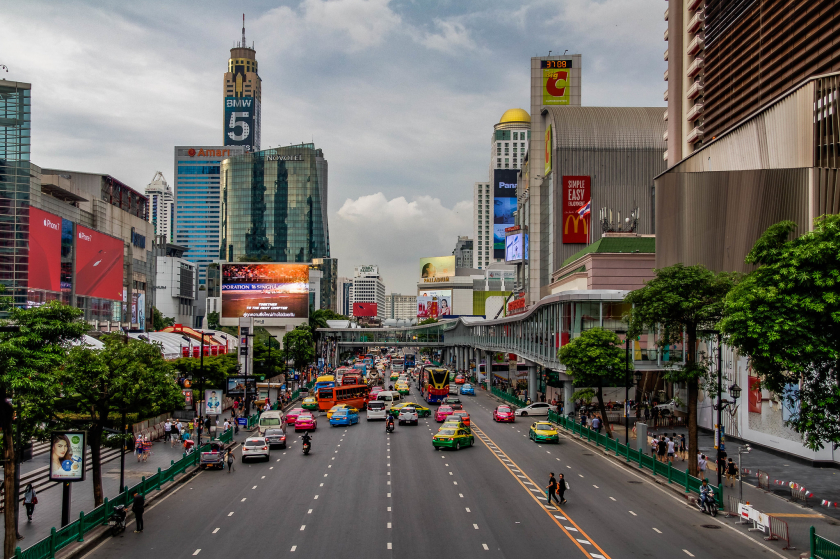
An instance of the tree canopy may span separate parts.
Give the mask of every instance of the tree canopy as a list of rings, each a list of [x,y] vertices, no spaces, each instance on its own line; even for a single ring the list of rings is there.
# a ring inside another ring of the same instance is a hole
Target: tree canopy
[[[827,443],[840,443],[840,384],[837,379],[840,368],[840,215],[829,215],[816,219],[813,231],[791,240],[797,225],[788,220],[771,226],[755,244],[745,261],[759,266],[726,296],[724,314],[720,325],[730,344],[749,356],[751,369],[761,378],[762,386],[783,397],[787,408],[793,411],[787,425],[804,436],[806,445],[815,451]]]
[[[283,340],[284,351],[287,358],[294,361],[294,365],[297,370],[301,370],[313,361],[315,357],[315,352],[312,331],[308,325],[302,324],[284,335]]]

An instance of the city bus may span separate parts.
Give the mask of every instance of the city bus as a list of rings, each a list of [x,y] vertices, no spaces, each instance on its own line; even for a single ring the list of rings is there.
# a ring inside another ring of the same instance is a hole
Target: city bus
[[[416,359],[415,354],[411,353],[406,353],[404,356],[404,368],[406,371],[410,371],[414,369],[416,365]]]
[[[368,369],[370,369],[374,367],[374,355],[369,353],[364,356],[363,363],[365,364]]]
[[[405,362],[403,358],[393,358],[391,361],[391,370],[395,372],[402,373],[405,369]]]
[[[421,374],[421,391],[426,402],[440,404],[449,394],[449,371],[443,368],[429,367],[423,367]]]
[[[315,391],[317,395],[319,389],[324,388],[330,388],[335,386],[335,377],[332,375],[327,375],[323,376],[317,377],[315,387]]]
[[[327,411],[337,404],[343,404],[361,410],[365,409],[367,399],[370,388],[366,385],[347,385],[338,387],[328,387],[322,388],[317,391],[318,406],[320,411]]]

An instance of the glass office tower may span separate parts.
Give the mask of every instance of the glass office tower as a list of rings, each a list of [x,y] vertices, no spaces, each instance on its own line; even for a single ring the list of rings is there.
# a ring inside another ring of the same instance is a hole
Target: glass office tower
[[[327,163],[321,150],[309,143],[260,151],[232,157],[221,163],[222,217],[222,259],[232,262],[243,261],[311,262],[315,259],[330,258],[327,212]]]

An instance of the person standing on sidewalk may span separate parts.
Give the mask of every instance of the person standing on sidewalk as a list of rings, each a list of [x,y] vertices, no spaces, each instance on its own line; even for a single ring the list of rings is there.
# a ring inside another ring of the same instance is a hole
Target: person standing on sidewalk
[[[686,439],[685,434],[680,434],[680,440],[679,444],[680,454],[683,461],[686,461],[688,456],[687,452]]]
[[[675,439],[670,437],[667,441],[667,457],[669,464],[673,464],[675,453]]]
[[[698,476],[701,480],[705,479],[707,462],[705,454],[701,454],[698,460]]]
[[[24,494],[24,507],[25,505],[28,521],[28,522],[32,522],[32,516],[34,513],[35,506],[38,502],[36,493],[31,483],[29,483],[26,487]]]
[[[169,441],[171,438],[171,431],[172,427],[171,420],[168,420],[164,422],[164,442]]]
[[[226,459],[228,468],[228,473],[229,473],[234,470],[234,465],[235,457],[232,450],[228,450]]]
[[[135,515],[136,524],[136,528],[135,533],[143,532],[144,527],[143,518],[143,514],[145,503],[144,496],[137,492],[135,492],[133,497],[132,510]]]
[[[738,473],[737,467],[732,458],[729,458],[727,463],[726,470],[726,482],[731,484],[730,486],[734,488]]]
[[[595,415],[592,420],[592,429],[593,429],[599,434],[600,434],[601,426],[601,422],[600,418],[596,415]]]

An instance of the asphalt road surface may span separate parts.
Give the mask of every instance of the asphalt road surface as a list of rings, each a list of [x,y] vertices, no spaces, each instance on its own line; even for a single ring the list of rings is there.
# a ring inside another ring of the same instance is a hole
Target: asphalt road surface
[[[287,450],[272,450],[270,462],[236,463],[236,471],[204,471],[146,511],[144,534],[135,534],[131,524],[125,534],[108,540],[88,554],[88,558],[211,557],[367,557],[543,557],[547,556],[610,558],[645,557],[750,558],[787,556],[736,530],[722,518],[714,519],[689,507],[683,499],[614,464],[587,447],[565,436],[558,445],[538,445],[526,438],[530,421],[522,419],[512,424],[494,424],[490,413],[497,402],[480,391],[477,397],[462,397],[474,424],[475,446],[457,451],[435,451],[430,440],[438,427],[433,418],[423,419],[418,426],[398,426],[394,435],[386,435],[383,423],[362,421],[350,427],[330,427],[322,414],[309,456],[301,455],[299,439],[289,430],[291,445]],[[560,510],[546,507],[544,493],[549,471],[565,473],[571,487]],[[419,399],[415,387],[408,399]]]

